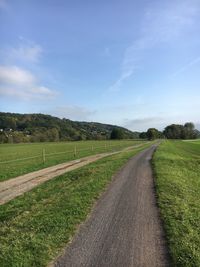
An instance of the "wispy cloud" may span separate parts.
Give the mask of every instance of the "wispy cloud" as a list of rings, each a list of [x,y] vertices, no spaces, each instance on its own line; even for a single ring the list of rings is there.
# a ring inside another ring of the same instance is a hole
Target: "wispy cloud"
[[[43,52],[43,47],[42,49],[41,45],[37,44],[34,42],[26,39],[22,37],[18,38],[20,39],[19,43],[14,47],[9,46],[7,47],[2,51],[1,52],[6,59],[11,62],[17,62],[15,61],[26,62],[35,63],[39,62]]]
[[[84,120],[88,120],[90,117],[92,115],[96,113],[97,112],[93,110],[89,110],[88,108],[82,106],[72,105],[67,105],[63,106],[59,106],[48,112],[49,113],[55,116],[62,118],[66,118],[74,120],[82,121]]]
[[[163,118],[159,117],[144,117],[146,118],[130,119],[125,119],[123,125],[123,126],[132,130],[141,131],[145,131],[149,128],[155,127],[156,128],[162,129],[164,126],[163,120],[164,122],[165,120]]]
[[[194,59],[185,65],[183,66],[171,75],[172,78],[175,77],[180,74],[188,70],[192,67],[200,62],[200,57],[198,57]]]
[[[46,87],[41,86],[37,87],[30,87],[24,88],[26,87],[21,88],[11,87],[5,86],[7,87],[0,87],[0,95],[6,97],[8,97],[14,99],[18,98],[17,99],[29,101],[35,99],[40,99],[42,100],[47,99],[54,98],[56,94],[53,91]]]
[[[143,20],[143,22],[140,28],[139,38],[134,41],[125,51],[121,65],[121,73],[118,79],[110,86],[109,91],[119,91],[126,80],[135,74],[137,69],[141,68],[141,61],[145,59],[145,53],[151,49],[156,47],[161,44],[166,43],[174,42],[180,36],[190,28],[194,23],[199,14],[200,9],[200,5],[198,1],[193,0],[189,1],[185,0],[182,1],[179,0],[175,1],[169,1],[164,4],[160,5],[159,2],[146,10]]]
[[[109,91],[115,92],[113,91],[119,91],[121,87],[122,83],[123,85],[124,80],[128,79],[133,73],[134,71],[130,69],[126,71],[123,71],[121,74],[121,75],[117,81],[111,86],[110,85]]]
[[[11,48],[10,51],[10,56],[14,58],[29,61],[34,62],[38,62],[40,58],[42,51],[42,50],[41,46],[37,45],[38,44],[34,44],[30,46],[26,45],[19,45],[19,46],[15,48]]]
[[[56,92],[46,87],[39,84],[36,77],[30,71],[20,68],[16,66],[0,66],[0,95],[5,97],[23,99],[21,100],[43,99],[55,97],[56,93]]]
[[[27,84],[25,85],[32,84],[35,82],[35,78],[30,72],[20,68],[16,66],[0,66],[0,83],[3,84],[9,84],[20,85]]]

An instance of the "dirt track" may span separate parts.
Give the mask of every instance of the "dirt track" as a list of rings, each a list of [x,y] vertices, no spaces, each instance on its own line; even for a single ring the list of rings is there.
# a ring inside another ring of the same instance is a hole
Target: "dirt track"
[[[108,156],[125,151],[141,146],[143,144],[139,144],[131,147],[126,148],[120,151],[103,153],[95,155],[90,156],[76,160],[70,161],[69,162],[60,164],[40,170],[20,176],[3,182],[0,182],[0,205],[4,204],[16,197],[28,191],[29,191],[36,186],[42,183],[55,177],[65,173],[81,167],[105,157]]]
[[[82,266],[93,267],[151,267],[170,266],[164,237],[162,227],[159,216],[154,189],[154,185],[151,168],[150,161],[153,152],[156,146],[154,145],[132,158],[120,172],[115,176],[113,181],[109,187],[97,203],[87,222],[80,227],[79,231],[72,242],[61,257],[51,266],[60,267],[78,267]]]

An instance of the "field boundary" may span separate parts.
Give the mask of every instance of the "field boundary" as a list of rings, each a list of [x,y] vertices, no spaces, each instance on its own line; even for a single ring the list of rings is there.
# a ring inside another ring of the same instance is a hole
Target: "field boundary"
[[[23,161],[36,158],[41,158],[44,164],[47,160],[46,158],[49,157],[56,155],[66,154],[70,154],[69,153],[74,155],[75,158],[77,154],[82,151],[94,151],[97,149],[105,149],[106,151],[110,148],[115,147],[121,147],[124,145],[117,143],[119,144],[112,144],[114,145],[109,144],[105,144],[102,146],[95,146],[94,148],[93,144],[91,147],[79,149],[78,150],[77,146],[74,146],[74,150],[66,151],[51,153],[46,153],[45,149],[42,150],[40,154],[34,156],[21,158],[5,161],[0,161],[0,164],[5,164],[14,162]],[[145,144],[144,142],[143,144]]]
[[[13,178],[6,181],[0,182],[0,205],[2,205],[13,199],[18,196],[22,195],[38,185],[63,174],[84,166],[88,164],[96,161],[105,157],[117,154],[122,152],[129,151],[135,148],[139,148],[145,144],[138,144],[133,146],[127,147],[117,151],[113,152],[102,153],[85,157],[78,159],[59,164],[53,166],[29,173]]]

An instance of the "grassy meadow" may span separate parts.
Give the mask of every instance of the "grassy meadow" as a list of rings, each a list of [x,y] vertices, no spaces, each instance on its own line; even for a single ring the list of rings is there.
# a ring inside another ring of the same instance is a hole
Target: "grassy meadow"
[[[37,267],[45,266],[60,253],[62,249],[69,241],[75,232],[79,224],[85,220],[93,205],[103,190],[105,190],[106,186],[111,180],[113,175],[133,156],[151,144],[146,144],[135,149],[104,158],[86,166],[50,180],[19,197],[0,207],[0,267],[29,267],[27,266]]]
[[[171,255],[173,266],[192,267],[200,266],[200,140],[194,141],[164,141],[159,147],[154,155],[153,162],[154,170],[156,178],[156,186],[158,197],[158,201],[165,229]]]
[[[0,181],[4,181],[4,180],[24,174],[29,172],[37,170],[60,163],[94,154],[106,152],[116,150],[144,142],[145,141],[130,140],[112,141],[88,141],[66,142],[56,142],[40,143],[18,144],[0,144]],[[45,150],[45,164],[43,161],[43,150]],[[74,155],[75,148],[76,146],[76,155]],[[27,159],[29,157],[33,158]],[[25,160],[18,160],[23,159]]]

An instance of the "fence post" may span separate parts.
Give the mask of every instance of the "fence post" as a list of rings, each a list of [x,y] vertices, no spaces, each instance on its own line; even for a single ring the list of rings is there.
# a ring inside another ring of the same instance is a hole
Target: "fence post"
[[[74,148],[74,157],[76,157],[77,152],[76,145]]]
[[[42,152],[43,159],[43,163],[45,163],[46,159],[45,150],[44,148]]]

